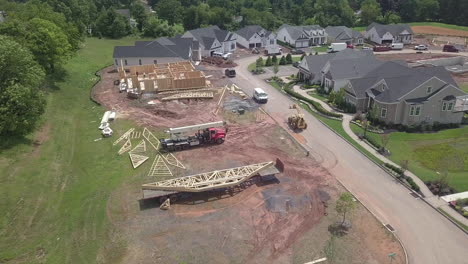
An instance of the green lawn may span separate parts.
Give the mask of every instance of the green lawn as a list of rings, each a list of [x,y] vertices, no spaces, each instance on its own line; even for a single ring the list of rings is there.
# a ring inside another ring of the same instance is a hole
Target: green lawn
[[[324,53],[322,52],[327,52],[328,46],[324,45],[324,46],[313,47],[313,49],[315,52]]]
[[[412,26],[429,26],[446,28],[458,30],[468,31],[468,27],[466,26],[461,26],[448,24],[435,22],[411,22],[413,23],[408,23]]]
[[[420,134],[416,133],[395,132],[390,134],[390,140],[387,147],[393,154],[388,158],[398,164],[403,160],[410,160],[409,168],[412,172],[424,181],[437,179],[438,176],[437,171],[441,171],[443,167],[448,165],[449,171],[449,179],[450,185],[458,191],[468,191],[468,125],[462,128],[445,130],[435,133]],[[353,131],[362,133],[362,129],[353,124],[352,127]],[[373,133],[368,134],[376,139],[380,143],[380,136]]]
[[[367,26],[362,26],[360,27],[353,27],[352,29],[359,32],[364,32],[366,30]]]
[[[468,93],[468,83],[464,83],[459,85],[461,89],[467,93]]]
[[[39,133],[30,135],[23,139],[0,139],[17,143],[13,146],[2,145],[0,151],[0,248],[0,262],[15,263],[76,263],[117,262],[125,249],[125,242],[109,238],[112,228],[106,214],[106,206],[110,193],[126,180],[131,179],[135,171],[129,167],[128,156],[117,156],[118,147],[112,147],[111,141],[132,125],[129,121],[117,119],[112,126],[115,136],[111,139],[93,141],[101,136],[97,127],[104,110],[89,100],[90,89],[97,79],[93,72],[112,63],[113,45],[131,45],[135,39],[112,40],[87,39],[81,51],[65,65],[66,73],[63,80],[57,84],[57,89],[51,90],[47,98],[48,104],[43,120],[46,133],[41,133],[43,142],[40,146],[34,146],[31,142]],[[96,261],[98,253],[100,261]]]
[[[314,91],[311,91],[307,92],[307,94],[315,98],[325,102],[328,102],[328,98],[322,95],[321,95]]]

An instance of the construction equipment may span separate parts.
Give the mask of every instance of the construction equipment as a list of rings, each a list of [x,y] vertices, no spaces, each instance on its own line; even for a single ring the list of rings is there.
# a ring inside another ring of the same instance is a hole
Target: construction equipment
[[[304,115],[300,112],[299,107],[297,104],[295,104],[291,106],[290,109],[295,109],[296,111],[297,112],[293,115],[288,117],[288,123],[290,127],[294,130],[303,130],[307,128],[307,124],[304,118]]]
[[[204,144],[214,144],[212,143],[220,144],[224,142],[226,136],[227,130],[225,121],[217,121],[219,122],[214,122],[196,125],[175,128],[171,128],[165,133],[169,133],[170,138],[160,139],[161,146],[163,150],[170,151],[180,150]],[[196,131],[195,135],[188,136],[185,134]]]
[[[276,162],[270,161],[233,168],[203,173],[150,183],[142,185],[143,195],[143,199],[150,199],[159,198],[161,205],[165,204],[164,209],[168,209],[170,204],[171,203],[176,201],[179,194],[196,193],[237,186],[257,175],[259,175],[261,180],[266,181],[271,179],[275,179],[274,175],[284,171],[284,165],[281,160],[276,159]]]

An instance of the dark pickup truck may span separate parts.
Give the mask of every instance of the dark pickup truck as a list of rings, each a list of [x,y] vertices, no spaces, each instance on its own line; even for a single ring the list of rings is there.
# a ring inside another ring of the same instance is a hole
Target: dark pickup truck
[[[232,78],[230,77],[235,77],[236,75],[236,71],[233,69],[227,69],[226,68],[225,73],[226,76]]]

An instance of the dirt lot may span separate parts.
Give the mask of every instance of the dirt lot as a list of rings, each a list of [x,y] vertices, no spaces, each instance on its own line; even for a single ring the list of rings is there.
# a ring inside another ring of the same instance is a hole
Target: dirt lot
[[[412,26],[411,28],[415,34],[427,34],[434,35],[453,36],[457,36],[468,37],[468,31],[458,30],[446,28],[429,26]]]
[[[144,106],[134,103],[112,88],[112,75],[105,72],[103,82],[111,85],[99,84],[96,96],[105,106],[118,107],[128,117],[143,125],[148,125],[155,129],[165,126],[185,125],[223,119],[230,125],[225,144],[196,148],[176,153],[177,158],[187,167],[185,175],[279,159],[285,163],[285,172],[277,175],[278,182],[263,183],[251,181],[231,190],[215,191],[188,196],[172,206],[170,211],[159,210],[157,201],[139,202],[141,195],[140,184],[158,180],[145,176],[150,166],[148,162],[136,170],[134,175],[109,198],[107,214],[115,228],[112,247],[126,247],[125,255],[119,261],[123,263],[302,263],[327,256],[334,259],[333,263],[386,263],[389,252],[396,252],[398,257],[393,263],[403,263],[403,251],[390,233],[385,229],[360,205],[350,217],[353,227],[347,236],[332,239],[327,227],[339,219],[334,210],[335,199],[343,189],[330,174],[315,161],[305,156],[303,149],[267,115],[260,111],[254,102],[241,100],[232,94],[226,97],[225,108],[217,117],[208,112],[215,107],[217,100]],[[232,112],[239,106],[247,110],[243,115]],[[162,110],[174,114],[160,114]],[[121,157],[122,162],[128,162],[127,158]]]

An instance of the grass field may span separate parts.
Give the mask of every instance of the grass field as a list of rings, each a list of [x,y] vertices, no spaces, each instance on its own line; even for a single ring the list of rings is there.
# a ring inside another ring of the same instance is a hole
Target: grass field
[[[328,46],[326,45],[322,46],[314,47],[312,48],[315,52],[324,53],[322,52],[327,52]]]
[[[448,164],[450,185],[458,191],[468,191],[468,125],[462,128],[446,130],[435,133],[420,134],[414,133],[395,132],[390,135],[390,140],[387,147],[392,153],[389,159],[398,164],[403,160],[409,160],[409,169],[416,175],[424,181],[437,179],[439,174],[436,173],[446,164]],[[380,142],[380,135],[369,133],[370,136],[375,138],[376,142]],[[356,132],[362,132],[361,128],[353,124],[352,129]]]
[[[461,26],[448,24],[435,22],[411,22],[413,23],[409,23],[409,25],[414,26],[429,26],[446,28],[451,29],[459,30],[468,31],[468,27],[466,26]]]
[[[468,83],[464,83],[459,85],[461,89],[467,93],[468,93]]]
[[[112,51],[114,45],[127,45],[133,43],[134,39],[112,40],[87,39],[82,49],[65,65],[66,73],[61,82],[57,83],[57,89],[51,91],[47,98],[48,104],[43,120],[43,128],[36,133],[20,139],[0,139],[15,143],[3,144],[0,154],[0,211],[0,263],[96,263],[98,259],[115,264],[125,249],[125,241],[114,240],[110,243],[111,226],[106,215],[106,204],[110,193],[134,173],[127,162],[128,156],[118,157],[109,139],[93,141],[101,136],[97,127],[104,110],[89,100],[90,89],[97,79],[94,73],[101,68],[112,63]],[[112,126],[115,136],[132,126],[129,121],[117,120]],[[41,145],[31,143],[38,140]]]
[[[310,91],[308,92],[307,93],[307,94],[315,98],[325,102],[328,102],[328,98],[319,94],[315,91]]]

